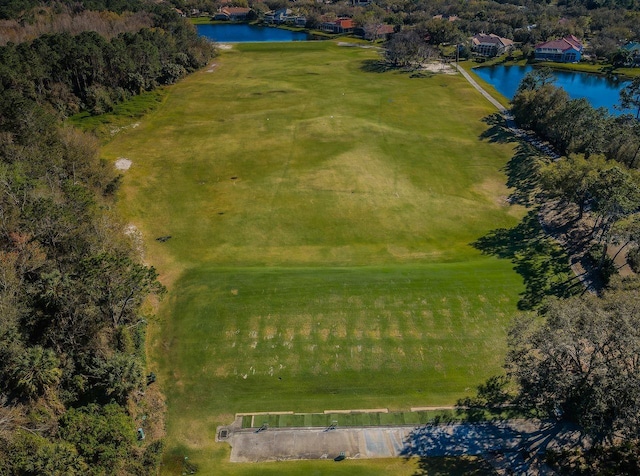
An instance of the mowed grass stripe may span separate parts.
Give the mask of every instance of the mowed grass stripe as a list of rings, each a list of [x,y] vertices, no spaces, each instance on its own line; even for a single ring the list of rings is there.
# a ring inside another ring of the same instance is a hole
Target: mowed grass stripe
[[[198,269],[187,272],[177,284],[179,295],[174,294],[167,309],[173,317],[166,325],[164,335],[171,336],[165,347],[167,378],[176,380],[169,392],[169,403],[188,405],[192,412],[209,415],[232,411],[321,411],[327,408],[355,408],[383,406],[399,408],[422,404],[448,404],[472,390],[472,382],[480,382],[499,368],[505,345],[505,330],[521,285],[509,272],[509,263],[489,259],[476,262],[415,266],[344,268],[296,268]]]

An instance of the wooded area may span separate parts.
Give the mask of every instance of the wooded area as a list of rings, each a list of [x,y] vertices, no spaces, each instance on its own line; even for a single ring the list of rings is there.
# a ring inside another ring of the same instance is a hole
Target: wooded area
[[[114,195],[119,179],[112,164],[99,160],[97,139],[60,122],[69,115],[85,109],[95,114],[109,111],[113,105],[143,91],[172,82],[203,65],[215,54],[210,44],[198,38],[193,28],[167,7],[154,6],[143,18],[152,19],[152,26],[142,21],[137,29],[107,39],[94,32],[48,34],[28,42],[0,47],[0,382],[0,474],[149,474],[158,465],[162,447],[161,439],[141,439],[148,421],[162,416],[150,414],[144,395],[155,378],[145,365],[145,330],[150,311],[140,307],[149,295],[161,296],[164,290],[153,267],[143,265],[132,241],[124,232],[125,226],[114,213]]]

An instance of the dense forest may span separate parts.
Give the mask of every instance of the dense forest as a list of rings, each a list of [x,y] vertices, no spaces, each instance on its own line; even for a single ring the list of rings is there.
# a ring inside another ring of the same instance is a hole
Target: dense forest
[[[175,81],[207,63],[215,52],[210,44],[198,38],[194,30],[170,8],[147,4],[145,13],[125,13],[125,8],[143,10],[140,2],[95,2],[67,5],[49,3],[47,12],[84,18],[86,30],[74,35],[70,32],[47,33],[33,39],[0,47],[0,383],[0,474],[42,475],[47,474],[149,474],[158,466],[163,445],[157,428],[162,422],[161,405],[151,398],[155,377],[145,364],[145,331],[151,310],[142,306],[148,296],[164,294],[155,269],[140,263],[139,250],[114,212],[114,194],[120,181],[112,165],[99,160],[97,139],[64,124],[63,118],[80,111],[100,114],[132,96]],[[0,16],[30,15],[29,2],[4,2]],[[90,28],[93,19],[99,32],[105,17],[91,11],[108,8],[117,11],[110,18],[113,34],[103,36]]]

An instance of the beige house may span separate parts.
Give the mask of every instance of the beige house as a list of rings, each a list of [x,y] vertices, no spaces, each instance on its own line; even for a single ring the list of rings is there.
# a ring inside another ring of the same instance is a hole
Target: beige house
[[[490,34],[478,33],[472,39],[472,51],[480,56],[491,57],[498,56],[510,50],[513,46],[514,42],[512,40],[500,37],[494,34]]]

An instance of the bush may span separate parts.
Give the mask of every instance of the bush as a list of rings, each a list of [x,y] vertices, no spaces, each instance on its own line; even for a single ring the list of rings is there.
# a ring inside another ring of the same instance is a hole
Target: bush
[[[597,266],[599,274],[605,285],[609,283],[611,277],[617,274],[617,268],[612,258],[607,255],[603,257],[603,253],[605,250],[601,244],[595,244],[589,251],[589,256],[595,266]]]
[[[640,247],[636,246],[628,252],[627,257],[627,262],[632,270],[636,273],[640,273]]]

